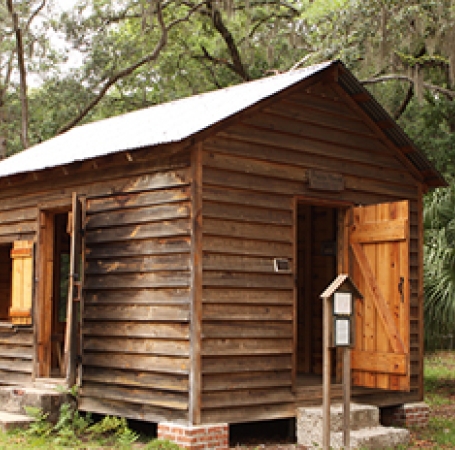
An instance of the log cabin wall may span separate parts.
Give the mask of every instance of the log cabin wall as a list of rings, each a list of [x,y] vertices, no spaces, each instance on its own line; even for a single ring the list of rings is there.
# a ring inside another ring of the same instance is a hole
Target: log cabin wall
[[[190,209],[191,166],[189,149],[166,157],[166,147],[158,151],[145,149],[132,152],[127,159],[124,154],[56,169],[45,176],[37,175],[38,180],[28,185],[1,189],[0,194],[0,245],[19,239],[37,240],[38,211],[64,204],[70,205],[72,191],[86,197],[85,307],[83,313],[83,364],[80,409],[158,422],[164,420],[185,421],[188,415],[189,351]],[[20,383],[30,380],[32,375],[33,327],[0,333],[0,382]],[[30,359],[22,363],[7,356],[20,345],[27,345]],[[9,369],[7,378],[2,375]]]
[[[394,151],[383,142],[373,125],[369,125],[357,104],[336,85],[320,83],[278,101],[206,140],[203,145],[203,231],[202,386],[202,423],[236,422],[294,416],[295,410],[292,390],[295,251],[295,223],[294,196],[366,204],[409,199],[411,211],[411,393],[405,398],[409,401],[418,399],[422,380],[420,372],[422,324],[422,304],[419,295],[418,276],[421,258],[418,209],[419,184]],[[340,192],[309,190],[307,173],[311,169],[338,173],[344,176],[345,188]],[[276,257],[290,258],[293,268],[290,274],[274,272],[273,261]]]

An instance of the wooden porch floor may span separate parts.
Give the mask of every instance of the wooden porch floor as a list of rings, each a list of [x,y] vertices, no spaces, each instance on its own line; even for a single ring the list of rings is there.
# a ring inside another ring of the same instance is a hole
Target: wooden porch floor
[[[294,392],[297,406],[301,406],[322,405],[322,376],[310,374],[298,374],[296,382],[296,386]],[[335,402],[342,400],[342,384],[335,381],[334,377],[331,381],[331,400]],[[369,395],[378,393],[377,389],[366,388],[362,387],[353,387],[351,389],[351,397],[356,397],[364,395]]]

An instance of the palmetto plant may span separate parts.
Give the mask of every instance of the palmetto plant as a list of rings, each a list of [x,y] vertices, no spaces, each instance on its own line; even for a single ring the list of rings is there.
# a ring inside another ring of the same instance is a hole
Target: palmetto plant
[[[425,239],[424,268],[425,296],[425,343],[427,349],[434,349],[441,346],[443,340],[455,333],[455,184],[453,181],[447,189],[438,189],[427,196],[424,211]]]

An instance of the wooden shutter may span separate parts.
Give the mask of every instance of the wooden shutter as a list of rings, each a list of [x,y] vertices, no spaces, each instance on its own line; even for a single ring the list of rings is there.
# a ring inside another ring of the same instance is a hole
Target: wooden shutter
[[[32,320],[31,313],[33,289],[33,255],[34,245],[33,241],[15,241],[11,250],[12,266],[12,290],[11,307],[9,313],[12,323],[24,325],[31,324]]]
[[[70,260],[70,268],[68,288],[67,318],[65,342],[65,357],[66,381],[70,387],[75,384],[76,378],[76,364],[78,335],[77,337],[78,326],[77,322],[78,316],[75,305],[80,299],[81,287],[80,258],[82,243],[81,233],[82,221],[82,208],[81,201],[77,194],[73,192],[72,203],[72,211],[70,219],[71,227]]]
[[[352,352],[353,385],[404,391],[410,389],[409,341],[410,337],[409,312],[410,303],[409,271],[409,207],[407,201],[358,207],[353,208],[353,224],[350,231],[350,245],[353,258],[353,279],[365,299],[356,303],[356,337],[355,348]]]

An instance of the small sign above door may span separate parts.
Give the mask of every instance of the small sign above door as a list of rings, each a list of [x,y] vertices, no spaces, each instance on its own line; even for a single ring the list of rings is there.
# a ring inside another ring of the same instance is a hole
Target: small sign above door
[[[319,190],[336,192],[340,192],[344,190],[344,177],[340,174],[327,172],[310,169],[308,173],[309,188],[315,190]]]

